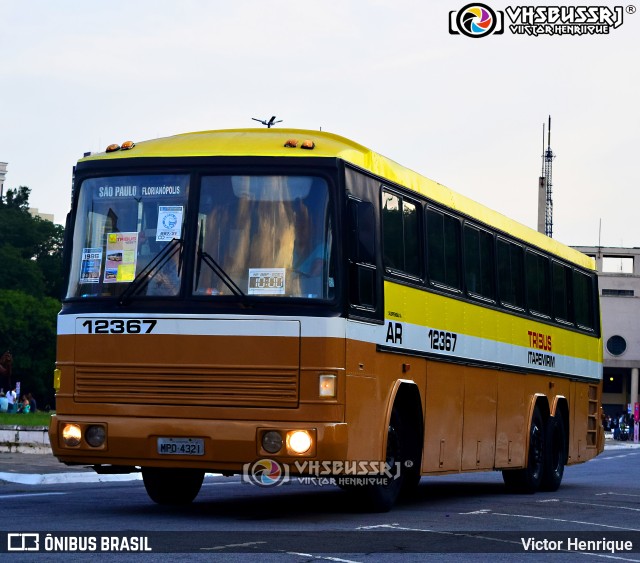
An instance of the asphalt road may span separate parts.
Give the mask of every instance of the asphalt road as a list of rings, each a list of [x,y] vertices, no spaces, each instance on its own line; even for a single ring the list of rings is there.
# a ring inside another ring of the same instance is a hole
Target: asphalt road
[[[506,493],[500,473],[495,472],[423,478],[416,494],[396,506],[389,514],[362,514],[351,503],[350,497],[333,485],[316,486],[294,483],[267,489],[244,483],[237,477],[208,476],[196,501],[188,507],[170,508],[151,503],[138,476],[107,478],[85,470],[53,465],[47,456],[0,457],[0,558],[28,561],[91,561],[106,547],[116,547],[121,553],[105,555],[111,561],[176,560],[176,552],[188,552],[189,560],[226,561],[425,561],[514,561],[526,556],[537,561],[561,561],[606,560],[640,562],[640,447],[613,443],[596,460],[566,469],[562,487],[558,492],[516,495]],[[7,551],[9,546],[34,547],[36,539],[37,534],[38,552]]]

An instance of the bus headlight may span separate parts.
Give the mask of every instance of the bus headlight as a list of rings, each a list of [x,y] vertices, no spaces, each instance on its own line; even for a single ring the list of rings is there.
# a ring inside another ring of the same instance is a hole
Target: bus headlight
[[[276,431],[269,431],[264,433],[262,437],[262,448],[266,451],[272,454],[279,452],[282,448],[283,444],[283,440],[281,434]]]
[[[73,424],[65,424],[62,429],[62,439],[65,445],[69,447],[75,447],[79,445],[81,440],[81,430],[79,425]]]
[[[303,430],[296,430],[287,433],[287,449],[294,454],[303,454],[311,448],[312,443],[312,439],[309,433]]]
[[[93,447],[100,447],[104,445],[106,438],[106,431],[104,426],[98,425],[91,425],[86,428],[85,435],[85,439],[88,444]]]

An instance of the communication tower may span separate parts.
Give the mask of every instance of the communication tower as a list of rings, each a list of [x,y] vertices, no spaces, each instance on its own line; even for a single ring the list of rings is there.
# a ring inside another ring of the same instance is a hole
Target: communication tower
[[[551,125],[551,118],[549,115],[548,122],[548,131],[547,146],[546,151],[544,146],[545,140],[545,126],[543,122],[543,139],[542,169],[539,181],[538,218],[538,231],[550,237],[553,237],[553,208],[552,185],[552,164],[555,157],[550,147]]]

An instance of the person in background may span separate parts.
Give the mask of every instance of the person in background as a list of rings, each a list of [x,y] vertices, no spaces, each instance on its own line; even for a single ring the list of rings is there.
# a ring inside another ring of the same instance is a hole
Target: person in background
[[[8,413],[15,412],[15,405],[17,398],[16,391],[15,387],[6,392],[8,393],[6,395],[8,401],[8,405],[7,410]]]
[[[8,401],[3,388],[0,388],[0,413],[8,412],[7,411],[8,405]]]
[[[28,399],[26,395],[22,395],[22,399],[18,405],[17,411],[18,413],[27,414],[30,412],[30,404]]]
[[[37,412],[37,403],[31,392],[27,393],[26,398],[28,399],[30,407],[30,412],[33,413]]]

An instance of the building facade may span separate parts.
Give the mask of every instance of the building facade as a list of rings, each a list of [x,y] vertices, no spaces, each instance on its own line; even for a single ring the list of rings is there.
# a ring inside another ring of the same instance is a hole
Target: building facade
[[[635,405],[638,401],[638,385],[640,369],[640,248],[594,247],[574,247],[582,252],[595,258],[597,263],[604,347],[603,360],[603,408],[605,413],[611,417],[631,411],[633,413]]]
[[[4,195],[4,183],[6,176],[8,163],[4,162],[0,162],[0,197],[1,199]]]

